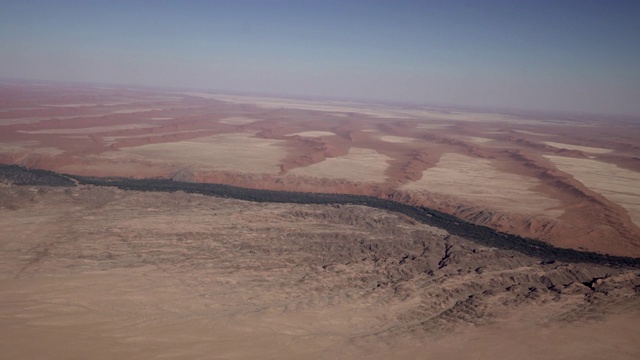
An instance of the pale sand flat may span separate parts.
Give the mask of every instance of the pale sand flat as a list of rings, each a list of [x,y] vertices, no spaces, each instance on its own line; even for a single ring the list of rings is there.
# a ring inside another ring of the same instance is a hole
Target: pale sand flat
[[[388,135],[390,136],[381,136],[380,138],[382,141],[394,143],[409,143],[414,142],[418,139],[413,138],[396,136]]]
[[[348,155],[333,158],[329,158],[319,163],[304,167],[291,170],[289,174],[314,177],[318,178],[339,179],[344,179],[356,182],[384,182],[386,178],[385,172],[388,167],[388,162],[393,159],[385,155],[370,149],[358,148],[350,148]]]
[[[558,169],[571,175],[590,189],[601,194],[608,199],[618,204],[627,210],[632,220],[636,225],[640,226],[640,173],[596,160],[572,158],[559,156],[547,155],[545,157],[552,161]]]
[[[522,130],[513,130],[513,131],[524,134],[538,136],[557,136],[553,134],[542,133],[530,131]]]
[[[302,132],[295,133],[289,134],[284,136],[292,136],[311,137],[316,137],[331,136],[335,136],[336,134],[332,132],[322,131],[306,131]]]
[[[613,150],[609,149],[592,147],[582,146],[555,142],[545,141],[544,143],[551,146],[562,149],[582,151],[583,152],[598,154],[601,154],[613,152]]]
[[[33,130],[29,131],[21,130],[17,132],[32,134],[88,134],[121,130],[144,129],[153,127],[152,125],[140,124],[131,124],[129,125],[123,125],[101,126],[90,127],[82,128],[60,129],[51,129]]]
[[[261,119],[250,118],[246,117],[228,117],[230,118],[226,118],[219,120],[220,123],[232,125],[243,125],[253,123],[259,121],[261,121]]]
[[[281,159],[287,156],[286,149],[281,145],[285,141],[257,138],[253,137],[253,133],[236,133],[203,137],[185,141],[152,144],[123,148],[118,151],[99,154],[98,159],[122,160],[133,159],[139,161],[171,165],[192,165],[201,170],[210,170],[253,173],[267,173],[272,174],[280,172]]]
[[[559,201],[545,196],[533,189],[541,183],[537,179],[497,170],[489,160],[474,158],[469,156],[453,153],[448,153],[443,155],[435,167],[425,170],[421,179],[401,186],[402,190],[424,191],[449,195],[465,199],[469,201],[484,204],[488,207],[521,213],[542,213],[553,217],[561,215],[563,211],[555,210],[548,210],[560,205]]]
[[[35,147],[40,143],[37,141],[17,141],[15,142],[0,142],[0,153],[24,153],[26,152],[35,154],[52,155],[58,155],[64,153],[64,151],[58,148],[52,147]]]
[[[94,114],[92,115],[84,115],[62,116],[51,116],[29,117],[18,118],[4,119],[0,119],[0,125],[26,124],[36,123],[38,122],[50,120],[58,120],[69,119],[84,118],[101,117],[109,114]]]
[[[467,137],[466,139],[472,142],[477,143],[483,144],[486,143],[493,141],[493,139],[480,137]]]

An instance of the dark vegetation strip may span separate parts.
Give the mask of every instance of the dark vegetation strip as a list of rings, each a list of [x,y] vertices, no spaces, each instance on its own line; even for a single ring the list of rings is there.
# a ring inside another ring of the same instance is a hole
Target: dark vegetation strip
[[[258,202],[308,204],[349,204],[366,206],[403,214],[420,222],[446,230],[451,234],[467,238],[481,245],[516,251],[534,257],[549,261],[583,262],[620,267],[640,267],[640,258],[621,257],[554,247],[542,241],[500,232],[487,227],[467,222],[448,214],[429,208],[412,206],[393,201],[368,196],[344,194],[311,193],[265,190],[251,189],[219,184],[179,182],[166,179],[140,179],[92,177],[73,175],[63,175],[48,171],[28,169],[12,165],[0,165],[0,179],[19,179],[15,184],[24,185],[74,186],[73,178],[80,184],[116,187],[125,190],[163,192],[171,192],[182,191],[188,193],[195,193],[211,196]]]
[[[31,169],[16,165],[10,165],[0,164],[0,182],[10,183],[16,185],[47,186],[65,186],[63,187],[75,186],[75,183],[68,177],[51,171],[36,169]]]

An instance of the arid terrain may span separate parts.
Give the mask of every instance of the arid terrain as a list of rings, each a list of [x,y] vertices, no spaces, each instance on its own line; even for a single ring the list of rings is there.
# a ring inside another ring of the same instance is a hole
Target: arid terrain
[[[640,357],[640,269],[531,257],[518,252],[484,245],[396,213],[350,204],[317,205],[258,203],[186,193],[128,191],[106,186],[83,185],[58,187],[0,183],[0,358],[54,359],[58,358],[283,359],[315,358],[482,359],[636,359]],[[502,232],[540,239],[557,247],[640,258],[640,123],[637,119],[442,108],[311,99],[287,99],[176,90],[7,81],[0,82],[0,162],[72,175],[170,179],[180,182],[220,183],[256,189],[364,195],[435,209]]]
[[[363,194],[434,208],[473,222],[514,234],[541,239],[557,246],[625,256],[640,256],[640,135],[640,120],[576,115],[557,116],[523,113],[496,113],[465,110],[311,100],[298,100],[226,95],[200,92],[16,82],[4,81],[0,86],[0,162],[81,175],[173,178],[182,180],[220,183],[263,189]]]
[[[0,333],[0,351],[4,358],[38,359],[123,358],[205,359],[295,359],[304,358],[337,359],[369,358],[510,359],[637,359],[640,354],[640,296],[640,274],[638,270],[544,261],[514,252],[485,247],[393,213],[352,205],[303,205],[256,203],[181,193],[146,193],[91,186],[63,188],[3,185],[0,189]]]

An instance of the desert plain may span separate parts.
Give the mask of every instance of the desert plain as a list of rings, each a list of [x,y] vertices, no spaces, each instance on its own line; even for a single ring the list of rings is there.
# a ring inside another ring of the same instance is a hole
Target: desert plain
[[[640,274],[637,269],[541,259],[485,246],[394,213],[353,205],[304,205],[257,203],[182,193],[149,193],[86,185],[73,187],[19,186],[5,181],[0,189],[0,350],[5,358],[294,358],[476,358],[635,359],[639,357]],[[640,120],[631,118],[372,103],[326,99],[293,99],[183,90],[11,81],[0,82],[0,162],[66,174],[105,177],[166,178],[178,181],[218,183],[256,189],[366,195],[435,209],[506,233],[539,239],[557,247],[640,258]]]

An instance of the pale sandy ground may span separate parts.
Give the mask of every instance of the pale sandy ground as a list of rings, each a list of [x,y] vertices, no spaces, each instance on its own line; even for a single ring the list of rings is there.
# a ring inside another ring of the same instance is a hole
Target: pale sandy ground
[[[562,214],[562,210],[550,210],[560,205],[559,201],[548,197],[534,190],[541,182],[537,179],[509,173],[497,170],[489,160],[474,158],[464,155],[452,153],[448,153],[443,155],[437,165],[424,171],[421,180],[408,183],[402,186],[402,190],[425,191],[459,197],[471,202],[486,204],[491,207],[511,212],[526,213],[542,213],[548,216],[556,217]]]
[[[635,324],[640,323],[640,314],[636,312],[625,315],[616,315],[600,321],[587,321],[577,324],[531,326],[525,316],[497,323],[480,329],[476,328],[462,332],[457,336],[446,337],[432,344],[413,347],[409,344],[406,349],[399,350],[395,356],[401,357],[412,353],[429,354],[427,358],[446,359],[474,359],[481,360],[504,359],[536,360],[541,359],[560,359],[565,360],[574,359],[589,360],[634,358],[640,356],[640,349],[629,344],[640,344],[640,335]]]
[[[188,93],[191,95],[214,99],[232,103],[249,103],[256,106],[266,108],[281,108],[327,112],[332,113],[338,112],[349,113],[357,113],[374,117],[383,118],[410,119],[418,119],[431,118],[439,120],[452,121],[485,121],[496,122],[515,121],[524,124],[536,124],[540,121],[522,119],[507,115],[501,114],[493,114],[443,111],[432,109],[409,108],[350,102],[299,100],[281,98],[244,96],[200,93]]]
[[[54,120],[71,119],[82,118],[101,117],[107,114],[93,114],[91,115],[84,115],[62,116],[55,116],[33,117],[16,118],[6,119],[0,119],[0,125],[26,124],[36,123],[41,121]]]
[[[380,138],[382,141],[394,143],[410,143],[415,141],[418,139],[406,137],[394,136],[389,135],[387,136],[381,136]]]
[[[112,136],[102,136],[102,140],[103,140],[105,144],[111,144],[119,140],[128,139],[143,138],[153,136],[163,136],[177,134],[193,133],[197,135],[198,131],[188,130],[184,130],[182,131],[176,131],[156,132],[152,134],[146,133],[147,134],[134,135]]]
[[[0,152],[9,154],[13,153],[26,152],[40,154],[54,155],[58,155],[64,153],[64,151],[60,149],[53,147],[45,147],[39,146],[37,141],[20,141],[16,142],[0,142]]]
[[[253,203],[178,193],[125,192],[113,189],[90,187],[70,189],[0,187],[0,308],[0,359],[426,359],[638,359],[640,352],[640,300],[632,288],[640,279],[633,271],[564,264],[546,265],[512,252],[486,248],[383,211],[354,206],[321,206]],[[619,274],[620,280],[605,279],[596,292],[565,277],[571,273]],[[444,267],[438,265],[447,245],[453,254]],[[546,277],[556,280],[557,290],[548,290],[541,281]],[[473,271],[480,265],[484,272]]]
[[[467,137],[468,140],[475,143],[484,144],[493,141],[493,139],[480,137]]]
[[[183,96],[165,96],[161,95],[157,96],[155,95],[151,95],[153,96],[146,96],[141,99],[141,101],[154,101],[152,102],[159,101],[179,101],[183,100]]]
[[[0,151],[4,152],[8,152],[10,153],[24,150],[25,148],[34,147],[38,145],[40,141],[31,140],[27,140],[29,141],[20,141],[4,142],[0,142]]]
[[[551,160],[558,169],[571,175],[586,186],[625,208],[636,225],[640,226],[640,173],[630,170],[621,168],[615,165],[595,160],[572,158],[559,156],[547,155],[546,157]]]
[[[561,119],[544,121],[524,118],[498,113],[482,113],[462,111],[443,111],[438,109],[424,108],[398,107],[386,105],[335,101],[323,101],[301,100],[267,97],[258,97],[201,93],[197,95],[190,93],[195,96],[214,99],[231,103],[248,103],[259,107],[280,109],[281,108],[327,112],[357,113],[373,117],[386,118],[423,120],[426,118],[439,121],[487,122],[515,123],[525,125],[554,124],[558,125],[572,123]]]
[[[289,174],[321,178],[334,179],[343,179],[358,182],[384,182],[386,179],[385,172],[388,167],[388,163],[391,158],[374,150],[362,148],[351,148],[347,155],[327,159],[321,162],[304,167],[296,168],[290,171]]]
[[[591,223],[585,210],[577,206],[586,200],[578,195],[586,189],[578,183],[567,184],[562,173],[557,179],[551,162],[535,160],[558,151],[549,147],[536,146],[544,143],[582,151],[594,157],[614,149],[604,160],[633,170],[640,153],[633,147],[640,130],[630,122],[618,127],[615,120],[599,117],[582,121],[555,119],[549,115],[542,117],[520,117],[507,114],[477,113],[464,109],[453,110],[340,101],[300,100],[197,93],[199,106],[196,111],[192,99],[175,93],[134,89],[104,92],[88,85],[81,95],[64,87],[27,85],[19,87],[25,96],[3,99],[2,111],[19,108],[36,110],[20,112],[24,118],[5,112],[0,114],[12,118],[0,120],[0,132],[0,157],[2,161],[79,174],[112,176],[167,176],[177,169],[190,168],[198,179],[245,186],[260,186],[298,191],[311,191],[322,183],[322,191],[349,191],[348,186],[358,186],[358,192],[381,196],[399,191],[394,184],[403,184],[409,179],[415,179],[443,153],[478,154],[495,160],[488,166],[485,160],[453,161],[449,170],[443,170],[442,163],[432,169],[435,185],[424,183],[408,194],[412,202],[427,204],[474,221],[478,212],[487,215],[481,224],[553,242],[560,238],[570,246],[592,248],[570,241],[561,225],[578,226],[585,232],[599,238],[599,229],[607,228],[625,237],[623,241],[611,233],[608,238],[621,244],[638,235],[638,228],[622,229],[616,219],[626,216],[623,209],[601,209],[594,203],[588,214],[609,213]],[[207,137],[216,129],[227,132],[232,128],[218,123],[249,127],[260,134],[260,139],[250,134],[222,134],[205,139],[191,139],[183,131],[207,131]],[[547,197],[554,196],[561,200],[566,215],[551,228],[542,218],[546,215],[556,217],[561,211],[547,209],[558,202]],[[344,154],[349,147],[374,149],[381,152],[353,153],[306,167],[298,167],[322,159],[329,154]],[[544,177],[544,195],[534,189],[541,183],[533,178],[504,175],[510,172]],[[322,138],[333,129],[354,133],[352,138]],[[115,104],[108,108],[82,109],[92,115],[78,115],[80,107],[95,104]],[[633,188],[638,178],[620,176],[615,182]],[[312,142],[281,135],[293,133],[316,137]],[[291,173],[301,178],[281,176],[281,169],[296,169]],[[626,201],[627,209],[638,206],[620,197],[608,197],[613,201]],[[526,215],[513,217],[512,212],[528,209]],[[0,83],[0,90],[11,95],[11,88]],[[536,143],[518,141],[520,137],[535,139]],[[615,254],[627,254],[620,244]],[[40,141],[26,147],[21,141]],[[164,108],[159,112],[131,112]],[[45,110],[38,104],[55,104]],[[573,224],[586,216],[590,221]],[[105,131],[117,131],[102,139]],[[212,123],[203,123],[201,119],[211,119]],[[447,186],[449,175],[455,180]],[[114,110],[130,113],[112,114]],[[274,112],[263,108],[279,108]],[[376,132],[367,135],[358,131]],[[538,225],[524,228],[534,222]],[[590,145],[578,147],[570,144]]]
[[[316,137],[331,136],[335,136],[336,134],[332,132],[322,131],[303,131],[305,132],[301,132],[284,135],[287,136],[292,136],[311,137]]]
[[[378,321],[374,312],[384,311],[380,306],[354,305],[330,305],[326,308],[291,311],[265,310],[241,300],[234,306],[234,295],[224,284],[224,277],[216,285],[205,287],[182,283],[181,278],[150,266],[123,270],[88,271],[84,274],[48,276],[39,275],[24,279],[1,279],[0,338],[0,356],[6,359],[250,359],[475,359],[479,360],[516,359],[598,360],[603,359],[634,360],[640,357],[640,316],[637,311],[573,324],[557,324],[537,325],[521,313],[508,320],[433,337],[428,336],[391,339],[352,340],[353,335]],[[536,316],[542,310],[532,306],[530,316]],[[235,282],[239,279],[228,276],[229,281]]]
[[[97,156],[98,159],[102,159],[126,161],[131,158],[144,162],[174,166],[193,165],[200,169],[252,173],[276,173],[280,171],[279,164],[286,155],[286,150],[280,145],[285,141],[265,139],[253,137],[253,133],[234,133],[202,137],[186,141],[152,144],[123,148],[118,151],[106,152]]]
[[[333,113],[347,113],[354,112],[376,117],[392,117],[405,118],[406,114],[401,114],[396,111],[391,111],[387,108],[373,106],[380,109],[372,110],[372,106],[360,104],[350,102],[299,100],[281,98],[265,97],[258,97],[201,93],[197,95],[194,93],[189,93],[191,95],[214,99],[231,103],[248,103],[259,107],[273,109],[285,108],[291,109],[317,111]]]
[[[225,118],[220,120],[220,123],[234,125],[242,125],[249,124],[255,122],[260,121],[263,119],[258,119],[246,117],[228,117],[230,118]]]
[[[219,95],[220,94],[215,94],[204,92],[179,92],[178,94],[190,96],[199,97],[207,99],[216,99]]]
[[[562,149],[572,150],[576,150],[589,153],[600,154],[609,153],[614,151],[610,149],[591,147],[574,145],[562,143],[546,141],[544,143],[551,146]]]
[[[522,130],[513,130],[516,132],[529,135],[540,136],[555,136],[557,135],[544,133],[530,131]]]
[[[144,129],[153,127],[152,125],[138,124],[131,124],[129,125],[120,125],[102,126],[98,126],[82,128],[78,128],[56,129],[55,128],[29,131],[20,131],[18,132],[33,134],[88,134],[106,132],[118,130]]]

